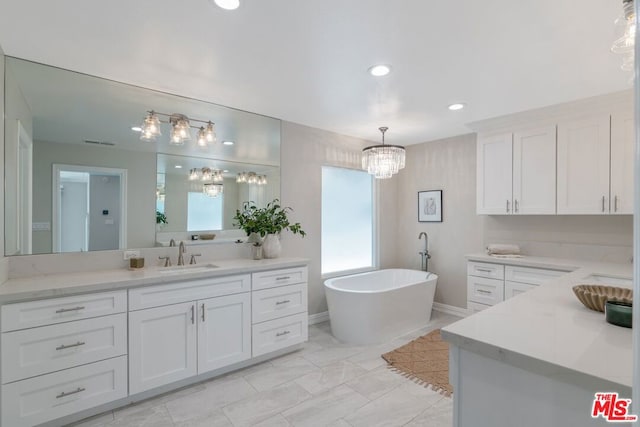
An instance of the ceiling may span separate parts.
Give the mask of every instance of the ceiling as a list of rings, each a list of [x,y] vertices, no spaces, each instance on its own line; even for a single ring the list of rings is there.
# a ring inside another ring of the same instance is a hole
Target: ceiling
[[[629,88],[629,74],[619,70],[620,58],[608,52],[613,36],[613,22],[621,10],[622,0],[579,1],[447,0],[243,0],[240,8],[232,12],[221,9],[204,0],[113,0],[105,3],[80,0],[0,0],[0,44],[7,54],[133,84],[200,99],[332,131],[376,141],[380,138],[378,126],[388,126],[387,143],[412,144],[468,132],[464,123]],[[392,64],[392,74],[383,78],[373,78],[366,69],[376,63]],[[467,109],[453,113],[445,107],[452,102],[467,102]]]

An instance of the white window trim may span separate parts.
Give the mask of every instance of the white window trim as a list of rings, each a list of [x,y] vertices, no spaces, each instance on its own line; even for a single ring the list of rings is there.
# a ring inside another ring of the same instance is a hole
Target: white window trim
[[[373,184],[372,187],[372,204],[373,208],[372,217],[372,266],[338,271],[326,273],[321,273],[321,280],[345,276],[374,271],[378,270],[380,263],[379,238],[380,233],[379,212],[379,196],[380,186],[378,180],[372,177]],[[342,166],[343,165],[323,164],[321,168],[328,167],[352,170],[366,173],[365,171],[359,168]],[[320,269],[322,272],[322,258],[320,261]],[[322,230],[321,232],[321,247],[322,245]],[[322,185],[320,190],[322,193]]]

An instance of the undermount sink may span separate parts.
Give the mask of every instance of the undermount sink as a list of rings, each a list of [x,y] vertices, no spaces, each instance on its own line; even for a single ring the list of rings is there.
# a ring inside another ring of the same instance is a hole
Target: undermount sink
[[[168,267],[162,268],[158,271],[162,274],[170,274],[189,273],[204,272],[213,269],[218,268],[218,266],[213,264],[204,264],[202,265],[191,265]]]
[[[588,276],[583,279],[586,282],[597,284],[601,283],[607,285],[619,286],[632,287],[633,283],[632,279],[628,278],[621,277],[609,276],[597,274],[593,274]]]

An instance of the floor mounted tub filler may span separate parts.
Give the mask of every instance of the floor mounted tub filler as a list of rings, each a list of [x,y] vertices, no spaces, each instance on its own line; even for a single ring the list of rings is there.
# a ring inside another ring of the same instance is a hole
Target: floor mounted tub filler
[[[405,269],[386,269],[330,279],[324,282],[333,336],[342,342],[359,345],[384,342],[424,326],[430,321],[433,302],[438,276],[429,272]]]

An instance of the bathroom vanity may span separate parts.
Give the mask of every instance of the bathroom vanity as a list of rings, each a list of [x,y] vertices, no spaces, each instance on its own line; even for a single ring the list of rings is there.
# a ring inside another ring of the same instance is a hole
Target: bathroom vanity
[[[150,268],[140,271],[117,270],[41,276],[9,280],[0,286],[1,369],[1,427],[60,425],[197,382],[295,350],[307,339],[307,260],[284,258],[271,260],[227,260],[203,265],[174,268]]]
[[[468,272],[472,284],[478,281],[477,288],[489,292],[492,285],[497,296],[505,284],[513,279],[524,280],[544,279],[544,283],[523,288],[524,292],[499,303],[486,304],[472,315],[442,329],[442,337],[450,343],[450,381],[454,389],[454,427],[479,426],[552,426],[575,427],[609,425],[603,418],[593,419],[591,413],[595,392],[618,392],[621,398],[631,398],[632,370],[632,330],[605,323],[604,313],[588,310],[574,295],[572,287],[579,283],[599,283],[631,288],[632,265],[528,257],[512,259],[498,259],[483,255],[469,256]],[[476,274],[488,274],[485,269],[497,276],[485,285],[486,278],[479,278]]]

